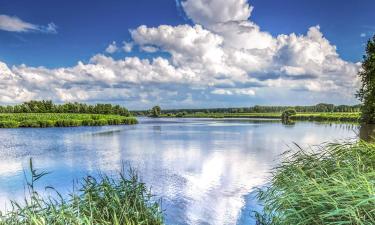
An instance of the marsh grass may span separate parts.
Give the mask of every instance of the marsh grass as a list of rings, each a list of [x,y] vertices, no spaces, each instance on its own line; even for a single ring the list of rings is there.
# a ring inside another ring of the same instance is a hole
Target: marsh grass
[[[323,146],[316,152],[309,152],[299,148],[297,152],[292,154],[288,154],[283,162],[273,171],[272,178],[268,186],[258,191],[258,199],[264,204],[264,208],[263,212],[255,214],[259,224],[291,225],[326,224],[338,225],[345,224],[361,224],[365,225],[375,224],[375,145],[364,142],[357,143],[331,144]]]
[[[128,125],[137,123],[137,119],[133,117],[126,117],[118,115],[91,114],[61,113],[5,113],[0,115],[0,128],[7,128],[28,127],[32,128],[59,127],[64,127],[87,126],[94,126],[115,125],[119,125],[124,124]]]
[[[42,195],[36,191],[36,184],[38,180],[44,177],[48,173],[35,171],[31,159],[30,164],[31,179],[27,181],[28,194],[22,204],[12,201],[11,203],[12,209],[0,215],[0,225],[64,225],[68,224],[77,225],[134,225],[138,224],[153,225],[163,224],[163,217],[160,208],[159,202],[153,201],[153,197],[150,193],[145,184],[141,182],[134,170],[130,170],[127,177],[124,172],[119,173],[118,177],[114,178],[104,175],[100,175],[99,179],[89,176],[82,180],[78,191],[71,193],[68,198],[63,198],[57,191],[55,197]],[[45,188],[55,191],[51,186]]]

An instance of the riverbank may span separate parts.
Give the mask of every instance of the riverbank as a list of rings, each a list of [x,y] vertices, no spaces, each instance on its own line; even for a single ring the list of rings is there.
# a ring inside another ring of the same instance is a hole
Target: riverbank
[[[71,193],[67,199],[63,199],[59,193],[53,195],[45,195],[37,192],[38,180],[48,174],[43,172],[39,172],[33,168],[31,159],[30,162],[30,174],[24,174],[29,178],[27,187],[28,193],[25,197],[25,202],[17,203],[12,201],[12,207],[10,211],[3,213],[0,212],[0,225],[43,224],[55,225],[60,224],[109,224],[113,225],[128,224],[152,224],[156,225],[163,224],[163,217],[159,202],[153,200],[150,192],[144,183],[141,182],[136,173],[131,170],[127,174],[121,173],[116,177],[110,177],[106,175],[102,175],[98,178],[89,176],[79,181],[79,186],[74,188],[75,192]],[[46,191],[51,190],[54,194],[57,191],[52,187],[46,187]]]
[[[170,114],[161,114],[160,117],[169,117],[192,118],[260,118],[277,119],[281,119],[281,113],[184,113],[180,113],[174,114],[168,113]],[[360,112],[346,113],[336,112],[326,113],[322,113],[319,112],[315,113],[298,113],[290,117],[291,120],[300,121],[332,121],[353,122],[359,122],[360,116]]]
[[[258,192],[258,198],[264,205],[264,212],[256,214],[259,224],[265,225],[274,224],[284,225],[293,224],[375,224],[375,213],[374,208],[375,200],[374,196],[375,190],[375,145],[364,142],[356,142],[358,143],[335,144],[331,144],[321,147],[318,152],[310,152],[300,149],[297,145],[297,152],[287,155],[282,163],[273,171],[269,186],[263,189]]]
[[[55,127],[64,127],[87,126],[94,126],[115,125],[119,125],[123,124],[128,125],[135,124],[139,121],[134,117],[128,117],[117,115],[90,114],[63,113],[2,113],[0,116],[0,128],[7,128],[30,127],[36,128]]]

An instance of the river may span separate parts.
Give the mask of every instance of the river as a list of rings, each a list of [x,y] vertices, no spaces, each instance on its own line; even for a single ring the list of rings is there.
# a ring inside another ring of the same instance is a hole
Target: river
[[[9,208],[9,199],[22,200],[24,193],[25,179],[24,172],[28,167],[28,160],[32,157],[35,165],[38,170],[52,172],[38,183],[39,187],[51,185],[64,194],[72,190],[72,182],[90,173],[96,175],[99,171],[113,175],[123,167],[132,167],[136,169],[144,182],[151,187],[156,199],[161,199],[167,224],[253,224],[253,219],[250,215],[253,210],[259,210],[259,204],[254,197],[254,188],[265,185],[270,171],[280,159],[280,154],[297,144],[305,149],[324,142],[355,140],[360,130],[356,124],[330,124],[307,122],[298,122],[292,125],[284,125],[277,120],[219,119],[157,119],[139,118],[140,124],[129,126],[121,126],[25,129],[0,129],[0,206],[2,210]]]

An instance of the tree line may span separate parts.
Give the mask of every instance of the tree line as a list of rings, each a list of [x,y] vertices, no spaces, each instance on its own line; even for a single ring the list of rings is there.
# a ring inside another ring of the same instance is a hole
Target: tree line
[[[297,112],[360,112],[361,105],[336,105],[332,104],[320,103],[320,104],[309,106],[261,106],[257,105],[250,107],[225,108],[196,109],[165,109],[161,110],[161,113],[166,114],[173,114],[184,113],[188,114],[197,113],[281,113],[291,108],[292,108]],[[137,111],[132,111],[136,115],[154,115],[155,107],[151,110]],[[160,110],[160,106],[158,109]]]
[[[21,104],[15,105],[0,106],[0,113],[71,113],[94,114],[109,114],[125,116],[131,116],[131,113],[126,108],[119,105],[105,104],[97,104],[93,105],[82,103],[72,102],[74,103],[55,104],[49,100],[35,101],[31,101],[25,102]]]

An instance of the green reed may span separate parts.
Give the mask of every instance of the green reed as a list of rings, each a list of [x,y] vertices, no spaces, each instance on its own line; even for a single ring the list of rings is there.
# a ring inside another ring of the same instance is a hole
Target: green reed
[[[118,115],[87,114],[63,113],[7,113],[3,114],[0,114],[0,128],[6,128],[29,127],[63,127],[86,126],[92,126],[115,125],[126,124],[128,125],[137,123],[137,119],[133,117],[126,117]]]
[[[288,153],[283,162],[273,171],[272,178],[268,186],[258,191],[258,199],[264,204],[264,208],[263,212],[255,214],[259,224],[291,225],[328,224],[336,225],[347,224],[361,224],[365,225],[375,224],[375,145],[363,142],[356,143],[330,144],[323,146],[317,151],[306,151],[300,148],[294,154]]]
[[[127,177],[123,171],[115,178],[104,175],[100,175],[98,179],[88,176],[82,180],[78,190],[72,193],[67,198],[63,198],[57,191],[55,197],[43,195],[36,191],[36,182],[48,173],[35,171],[31,159],[30,161],[31,179],[27,181],[28,194],[22,204],[12,201],[12,207],[10,211],[0,214],[0,225],[64,225],[68,224],[77,225],[134,225],[138,224],[153,225],[163,224],[163,218],[159,202],[155,201],[144,183],[141,182],[135,171],[130,169]],[[51,186],[46,188],[55,191]]]

